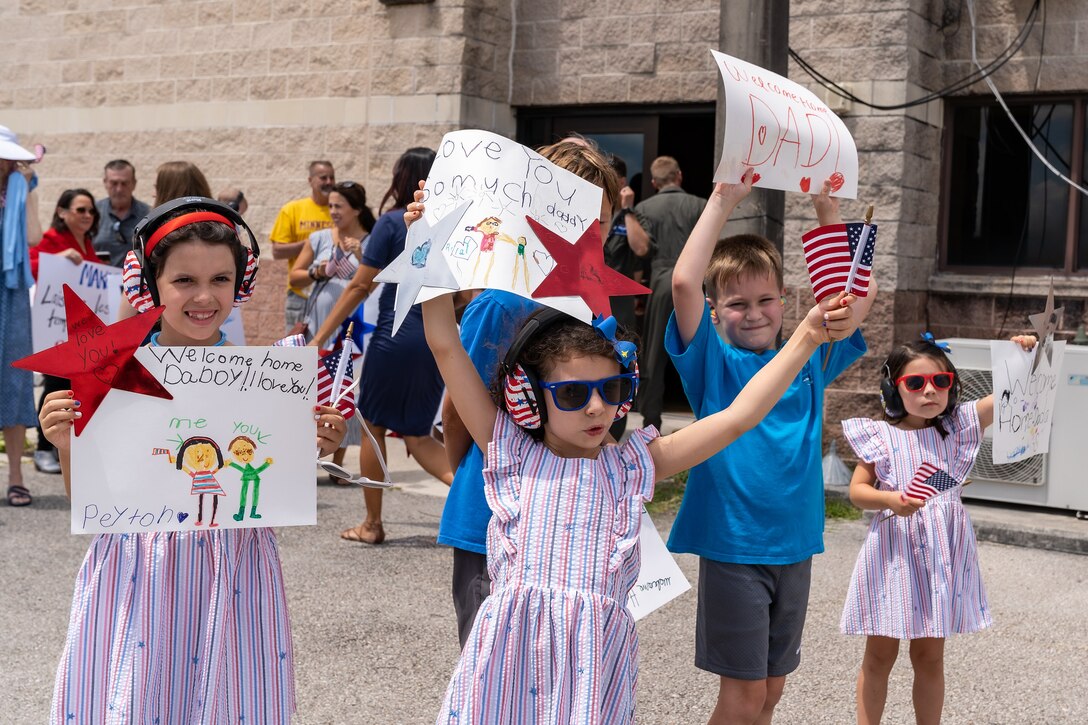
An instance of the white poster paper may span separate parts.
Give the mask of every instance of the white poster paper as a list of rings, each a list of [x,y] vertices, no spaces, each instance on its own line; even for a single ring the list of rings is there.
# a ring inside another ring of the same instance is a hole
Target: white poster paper
[[[1050,360],[1044,355],[1035,372],[1031,370],[1035,355],[1034,351],[1025,351],[1019,344],[1009,341],[991,341],[991,359],[994,396],[994,414],[992,447],[994,464],[1009,464],[1049,451],[1050,434],[1059,376],[1064,356],[1065,341],[1054,342]]]
[[[124,533],[154,531],[188,531],[263,526],[307,525],[316,523],[316,454],[313,409],[317,396],[317,349],[308,347],[141,347],[135,356],[175,397],[165,400],[114,389],[108,394],[81,435],[72,439],[72,533]]]
[[[714,176],[716,182],[739,183],[745,167],[753,167],[757,176],[755,186],[804,193],[818,193],[825,179],[832,179],[832,195],[847,198],[857,198],[858,160],[855,143],[842,121],[809,90],[777,74],[737,58],[711,50],[724,82],[725,102],[725,133],[722,156]]]
[[[39,273],[33,297],[31,320],[33,347],[35,353],[63,342],[67,339],[67,333],[63,289],[63,284],[68,284],[100,318],[109,319],[110,276],[118,272],[117,268],[95,262],[85,261],[77,265],[62,255],[44,253],[39,256]]]
[[[628,597],[627,608],[636,621],[669,602],[690,589],[691,585],[666,547],[650,516],[644,506],[641,516],[640,542],[641,554],[641,566],[638,578]]]
[[[573,244],[589,226],[599,224],[603,190],[569,171],[559,168],[532,150],[500,135],[478,130],[462,130],[445,134],[425,186],[425,218],[433,226],[465,202],[471,202],[452,236],[442,242],[442,252],[461,289],[484,288],[502,289],[530,298],[532,292],[556,265],[525,219],[527,215]],[[592,318],[588,305],[578,296],[549,297],[545,303],[586,321]],[[448,289],[423,287],[417,302],[448,293]]]

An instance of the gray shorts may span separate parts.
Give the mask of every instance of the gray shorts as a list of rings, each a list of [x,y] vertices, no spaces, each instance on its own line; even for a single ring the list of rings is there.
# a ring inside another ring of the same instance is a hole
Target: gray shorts
[[[291,291],[287,291],[286,295],[285,310],[285,329],[289,333],[294,326],[303,319],[306,310],[307,298],[302,297]],[[317,330],[311,330],[312,334]]]
[[[724,563],[700,557],[695,663],[698,668],[726,677],[744,680],[758,680],[787,675],[799,667],[802,633],[806,615],[811,577],[811,559],[788,565],[767,565]]]
[[[459,638],[462,650],[470,634],[478,611],[484,599],[489,595],[491,583],[487,569],[487,560],[486,555],[454,547],[453,552],[453,568],[452,589],[453,601],[457,619]]]

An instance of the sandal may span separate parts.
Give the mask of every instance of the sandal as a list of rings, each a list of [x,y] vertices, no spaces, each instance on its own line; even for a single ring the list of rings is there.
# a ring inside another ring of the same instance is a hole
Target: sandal
[[[10,506],[16,507],[29,506],[32,502],[32,498],[27,488],[21,485],[10,485],[7,490],[7,501]]]
[[[364,522],[357,526],[349,528],[341,532],[340,538],[347,541],[375,545],[381,544],[385,539],[385,534],[384,529],[381,523],[371,524]]]

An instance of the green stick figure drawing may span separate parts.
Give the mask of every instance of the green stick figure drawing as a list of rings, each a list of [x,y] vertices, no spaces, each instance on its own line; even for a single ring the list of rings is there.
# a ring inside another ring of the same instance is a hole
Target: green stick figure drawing
[[[237,461],[229,461],[227,465],[240,471],[242,485],[238,513],[233,516],[234,520],[239,522],[243,520],[249,486],[253,483],[253,495],[250,515],[250,519],[258,519],[262,518],[257,509],[259,500],[260,478],[260,473],[273,463],[272,457],[266,458],[264,463],[258,467],[251,465],[254,459],[256,444],[249,438],[245,436],[238,436],[231,441],[228,447],[228,451]]]

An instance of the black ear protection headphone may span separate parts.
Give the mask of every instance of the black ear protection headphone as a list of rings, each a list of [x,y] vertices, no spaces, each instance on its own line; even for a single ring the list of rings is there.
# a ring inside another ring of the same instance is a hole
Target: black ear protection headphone
[[[239,213],[228,205],[206,197],[189,196],[176,199],[154,208],[135,227],[133,235],[133,249],[126,258],[124,266],[124,290],[131,303],[140,311],[159,304],[159,296],[154,272],[147,269],[147,261],[154,248],[162,238],[175,230],[200,221],[221,222],[233,227],[238,235],[240,245],[242,230],[248,235],[249,245],[242,259],[236,259],[235,305],[241,304],[252,296],[259,261],[260,251],[255,235]]]
[[[529,342],[548,328],[570,316],[565,313],[552,308],[544,308],[529,317],[519,331],[504,357],[501,368],[504,375],[504,388],[503,392],[505,407],[507,411],[519,426],[529,429],[539,429],[547,420],[547,411],[539,381],[538,372],[518,362],[522,352]]]
[[[901,396],[898,391],[896,383],[892,380],[890,368],[887,362],[883,365],[882,372],[882,376],[880,382],[880,395],[881,401],[885,414],[888,418],[897,419],[904,417],[906,412]]]

